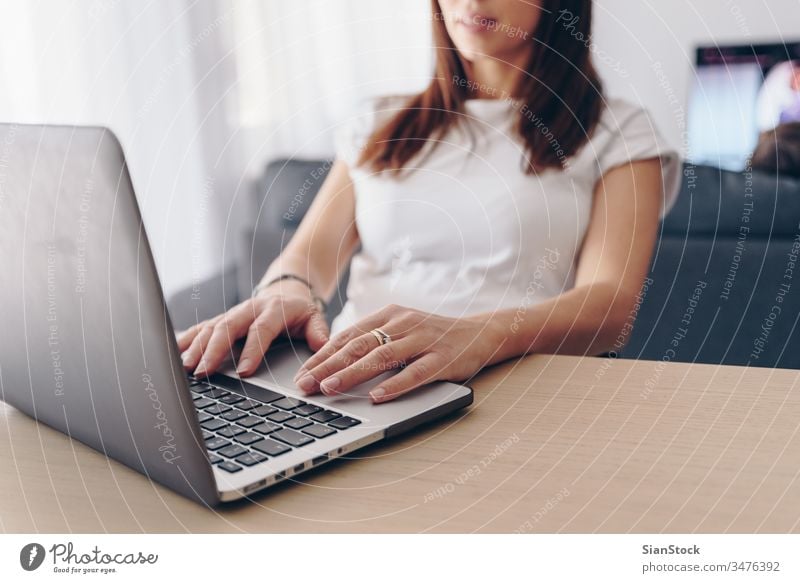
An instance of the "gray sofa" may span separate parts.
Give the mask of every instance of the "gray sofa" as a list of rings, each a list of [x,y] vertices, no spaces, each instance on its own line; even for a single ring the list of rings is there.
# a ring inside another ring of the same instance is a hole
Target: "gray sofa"
[[[800,310],[800,181],[757,172],[749,173],[730,172],[711,167],[685,165],[683,184],[676,204],[661,224],[661,233],[649,276],[649,284],[643,294],[636,324],[620,356],[630,358],[791,368],[800,368],[800,332],[797,327]]]
[[[632,333],[627,327],[620,332],[619,347],[610,356],[630,358],[793,368],[800,368],[800,333],[797,329],[800,315],[800,258],[795,255],[800,248],[800,181],[755,173],[736,173],[705,166],[684,165],[684,181],[677,203],[662,223],[660,236],[648,280],[636,309],[630,315],[637,318]],[[251,289],[294,232],[330,167],[329,160],[278,160],[268,165],[250,200],[252,221],[238,241],[237,263],[195,288],[182,291],[169,298],[168,306],[176,328],[182,328],[223,311],[249,295]],[[346,283],[346,274],[329,308],[329,319],[341,309]]]

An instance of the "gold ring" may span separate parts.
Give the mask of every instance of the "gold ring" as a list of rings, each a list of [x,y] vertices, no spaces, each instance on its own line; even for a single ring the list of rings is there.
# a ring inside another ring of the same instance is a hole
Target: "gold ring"
[[[391,341],[391,337],[380,329],[374,329],[369,332],[374,335],[378,341],[380,345],[385,345]]]

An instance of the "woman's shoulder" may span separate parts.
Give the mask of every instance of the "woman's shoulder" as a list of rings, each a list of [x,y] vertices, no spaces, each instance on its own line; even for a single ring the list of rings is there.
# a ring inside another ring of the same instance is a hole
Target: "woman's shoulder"
[[[612,135],[620,132],[629,125],[648,125],[654,127],[651,116],[648,110],[643,106],[623,98],[615,97],[608,97],[603,99],[603,108],[597,126],[597,132],[600,134],[607,134]]]
[[[584,150],[584,155],[589,163],[595,180],[613,168],[633,161],[657,158],[661,159],[664,193],[662,216],[667,212],[674,202],[679,188],[681,175],[680,155],[677,149],[665,139],[648,110],[643,105],[619,98],[607,98],[599,121],[590,142]]]
[[[609,158],[632,156],[635,158],[650,154],[675,156],[677,154],[665,139],[647,108],[640,104],[624,99],[616,98],[606,98],[598,123],[592,134],[587,148],[600,158],[607,154]]]
[[[372,130],[395,115],[408,106],[408,104],[414,96],[411,94],[385,94],[383,95],[376,95],[363,98],[357,103],[353,111],[352,116],[357,123],[363,127],[367,127]]]
[[[338,125],[335,131],[335,146],[337,157],[346,161],[353,169],[360,153],[368,139],[381,125],[385,123],[405,107],[413,95],[392,94],[394,95],[383,95],[371,96],[360,99]]]

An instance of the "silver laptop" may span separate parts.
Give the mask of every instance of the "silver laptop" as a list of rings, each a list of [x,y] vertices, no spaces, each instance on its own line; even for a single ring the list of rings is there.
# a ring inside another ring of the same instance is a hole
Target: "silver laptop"
[[[285,342],[269,351],[259,372],[245,381],[238,379],[232,364],[205,381],[190,378],[184,371],[121,147],[114,135],[105,128],[0,124],[0,255],[4,275],[0,287],[0,398],[32,417],[92,447],[184,495],[208,505],[242,498],[372,443],[385,439],[471,404],[473,397],[470,387],[440,381],[385,404],[373,405],[366,394],[388,373],[342,396],[303,396],[290,380],[310,352],[301,344]]]

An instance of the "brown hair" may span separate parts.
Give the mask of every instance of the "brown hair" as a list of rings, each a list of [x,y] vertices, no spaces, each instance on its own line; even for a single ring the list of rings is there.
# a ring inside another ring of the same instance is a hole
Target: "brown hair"
[[[800,121],[780,124],[772,130],[761,133],[756,147],[751,157],[751,167],[758,170],[795,177],[800,177]]]
[[[564,168],[567,158],[577,152],[588,139],[600,117],[603,103],[602,86],[591,60],[590,52],[592,0],[544,0],[539,22],[533,34],[531,55],[512,97],[522,105],[516,127],[525,147],[524,171],[529,174],[550,167]],[[464,112],[464,102],[470,95],[470,84],[458,81],[467,78],[463,62],[445,27],[444,18],[437,0],[432,0],[434,44],[436,48],[435,74],[426,89],[409,99],[401,110],[371,134],[357,162],[378,171],[388,170],[396,174],[420,151],[428,140],[442,135],[458,122]]]

